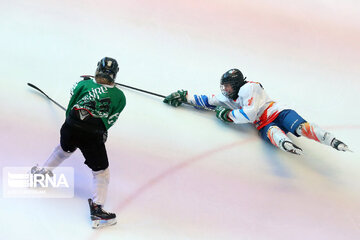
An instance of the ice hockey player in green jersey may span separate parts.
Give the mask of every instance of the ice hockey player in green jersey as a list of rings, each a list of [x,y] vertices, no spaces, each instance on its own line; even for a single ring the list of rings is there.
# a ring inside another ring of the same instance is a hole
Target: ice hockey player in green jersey
[[[92,197],[88,199],[93,229],[117,223],[116,222],[116,215],[102,210],[105,203],[109,181],[109,164],[106,149],[104,144],[107,138],[107,130],[115,123],[126,104],[126,100],[122,91],[115,86],[115,81],[116,75],[119,69],[117,61],[113,58],[105,57],[99,61],[96,69],[95,78],[84,76],[84,79],[76,84],[71,91],[71,98],[68,105],[66,113],[66,119],[60,130],[60,142],[46,162],[40,167],[36,166],[32,168],[31,173],[52,174],[52,170],[58,166],[74,152],[79,147],[85,159],[85,164],[92,170],[93,178],[93,193]]]

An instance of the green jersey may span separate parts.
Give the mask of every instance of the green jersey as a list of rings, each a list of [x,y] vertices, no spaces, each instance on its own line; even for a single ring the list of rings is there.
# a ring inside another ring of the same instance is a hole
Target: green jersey
[[[107,131],[114,123],[115,123],[126,104],[126,99],[124,93],[119,89],[115,86],[104,85],[96,83],[92,78],[88,80],[83,80],[75,84],[71,91],[71,98],[67,107],[66,116],[68,117],[71,110],[75,108],[75,110],[80,109],[84,109],[89,112],[92,116],[96,118],[100,118],[104,124]]]

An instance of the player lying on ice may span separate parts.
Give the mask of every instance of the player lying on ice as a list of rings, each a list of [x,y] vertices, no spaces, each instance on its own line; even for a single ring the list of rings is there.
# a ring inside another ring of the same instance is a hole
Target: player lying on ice
[[[217,118],[226,122],[233,122],[237,124],[248,123],[253,123],[258,130],[261,137],[265,140],[284,151],[299,155],[303,154],[303,150],[291,141],[286,134],[289,132],[298,137],[303,136],[316,141],[330,146],[340,151],[350,151],[347,145],[335,138],[333,134],[324,130],[315,124],[310,123],[305,120],[293,110],[278,102],[273,101],[266,93],[262,85],[257,82],[246,81],[246,77],[244,78],[240,70],[236,69],[231,69],[221,76],[220,86],[222,94],[216,95],[193,95],[184,90],[180,90],[171,94],[164,99],[164,102],[173,106],[177,107],[184,102],[203,107],[215,109]]]
[[[85,164],[92,170],[93,178],[93,197],[88,200],[90,208],[90,215],[92,222],[92,227],[96,228],[116,224],[116,215],[105,211],[102,209],[106,199],[109,180],[109,166],[105,143],[107,136],[107,130],[115,123],[126,104],[126,100],[122,91],[116,87],[114,82],[119,69],[117,61],[111,58],[106,57],[99,60],[94,79],[85,76],[83,80],[77,83],[71,91],[71,98],[66,113],[66,119],[60,130],[60,144],[56,147],[51,155],[41,168],[36,166],[31,169],[31,174],[48,174],[52,177],[52,170],[58,166],[74,152],[79,147],[85,158]]]

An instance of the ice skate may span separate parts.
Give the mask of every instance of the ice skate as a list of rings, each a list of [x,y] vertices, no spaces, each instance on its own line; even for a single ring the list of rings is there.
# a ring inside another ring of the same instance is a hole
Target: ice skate
[[[91,219],[92,223],[92,228],[96,229],[116,224],[116,214],[114,213],[110,213],[103,210],[101,205],[99,205],[93,202],[92,199],[88,199],[90,210]]]
[[[53,177],[53,175],[52,171],[49,170],[45,168],[38,167],[38,165],[36,165],[32,167],[30,171],[31,174],[40,174],[44,176],[45,177],[47,175],[49,175],[49,177]]]
[[[348,147],[346,144],[339,140],[335,138],[331,141],[331,146],[337,150],[340,151],[344,151],[344,152],[348,151],[352,152]]]
[[[303,150],[299,147],[297,146],[293,143],[288,141],[284,141],[282,144],[283,149],[287,152],[292,153],[298,155],[303,155]]]
[[[32,167],[30,171],[30,174],[35,175],[34,178],[35,181],[35,177],[37,181],[42,181],[48,177],[52,178],[53,176],[53,175],[52,171],[45,168],[38,167],[38,165],[36,165]],[[38,188],[42,188],[44,187],[41,183],[37,182],[38,183],[35,183],[33,187]]]

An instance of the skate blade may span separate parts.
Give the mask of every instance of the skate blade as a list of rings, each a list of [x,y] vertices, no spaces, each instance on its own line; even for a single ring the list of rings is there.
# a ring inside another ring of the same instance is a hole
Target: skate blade
[[[346,146],[342,148],[341,151],[348,152],[354,152],[347,147],[349,146]]]
[[[345,151],[346,152],[352,152],[353,154],[353,151],[347,148]]]
[[[114,225],[117,223],[116,219],[111,219],[109,220],[92,220],[92,228],[95,229],[103,228],[104,227]]]
[[[294,149],[286,151],[295,155],[300,155],[298,156],[304,155],[304,154],[303,150],[297,149]]]
[[[298,150],[298,152],[297,150],[295,154],[300,156],[305,154],[304,153],[302,150]]]

